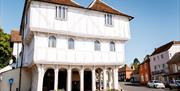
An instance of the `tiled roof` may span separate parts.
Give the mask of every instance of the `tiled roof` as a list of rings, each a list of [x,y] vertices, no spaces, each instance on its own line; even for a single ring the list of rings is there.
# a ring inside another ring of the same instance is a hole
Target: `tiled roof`
[[[119,15],[129,17],[129,20],[133,19],[133,17],[123,13],[115,9],[114,9],[105,3],[101,0],[94,0],[89,6],[88,8],[92,10],[96,10],[97,11],[110,13]]]
[[[74,1],[72,0],[35,0],[33,1],[38,1],[50,3],[58,4],[70,6],[77,7],[81,8],[83,6],[81,6]]]
[[[11,39],[11,42],[21,42],[22,40],[21,41],[21,36],[19,35],[19,31],[15,30],[12,30],[11,33],[11,37],[10,35]]]
[[[166,63],[168,63],[172,64],[173,63],[180,62],[180,52],[176,53],[175,53],[173,57]]]
[[[126,64],[121,68],[120,67],[119,71],[125,71],[134,70],[130,68],[129,68]]]
[[[152,56],[160,53],[166,51],[170,49],[172,45],[176,44],[180,44],[180,41],[172,41],[160,47],[155,49],[155,51],[150,55]]]

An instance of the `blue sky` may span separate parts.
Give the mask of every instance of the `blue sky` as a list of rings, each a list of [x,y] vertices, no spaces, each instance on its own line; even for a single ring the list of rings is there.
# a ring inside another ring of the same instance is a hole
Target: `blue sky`
[[[132,63],[134,58],[137,57],[141,62],[145,56],[145,55],[150,54],[153,52],[154,48],[156,48],[173,40],[179,40],[180,42],[180,0],[102,0],[107,3],[111,6],[121,11],[134,17],[136,17],[131,21],[130,25],[131,29],[131,38],[126,44],[126,52],[125,50],[126,59],[125,63],[130,64]],[[2,27],[3,28],[5,32],[10,33],[11,29],[19,29],[22,13],[23,8],[24,0],[0,0],[0,27]],[[88,6],[91,1],[93,0],[74,0],[83,6]]]

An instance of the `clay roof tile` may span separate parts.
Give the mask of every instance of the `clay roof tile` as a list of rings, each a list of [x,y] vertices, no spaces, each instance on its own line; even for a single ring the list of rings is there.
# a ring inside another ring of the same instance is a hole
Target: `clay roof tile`
[[[102,12],[107,12],[108,13],[115,14],[128,17],[129,19],[130,20],[134,18],[135,17],[130,16],[119,11],[113,8],[101,0],[94,0],[89,6],[88,8],[94,10]]]
[[[57,4],[70,6],[82,8],[82,6],[81,6],[74,1],[72,0],[33,0],[35,1],[39,1],[44,2]]]
[[[160,48],[156,48],[155,51],[150,55],[152,56],[160,53],[166,51],[170,49],[172,45],[176,44],[180,44],[180,41],[172,41],[164,45],[159,47]]]
[[[18,34],[20,34],[19,31],[15,30],[12,30],[11,33],[10,38],[11,36],[11,42],[21,42],[22,40],[21,41],[21,36]]]

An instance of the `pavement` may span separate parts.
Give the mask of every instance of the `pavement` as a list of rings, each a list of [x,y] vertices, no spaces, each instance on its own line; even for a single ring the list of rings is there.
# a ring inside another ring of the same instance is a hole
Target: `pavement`
[[[143,86],[137,83],[131,84],[133,83],[127,82],[120,82],[119,84],[121,85],[119,85],[122,90],[123,91],[180,91],[180,90],[175,89],[171,90],[169,88],[161,89],[154,88],[150,88],[146,86]]]

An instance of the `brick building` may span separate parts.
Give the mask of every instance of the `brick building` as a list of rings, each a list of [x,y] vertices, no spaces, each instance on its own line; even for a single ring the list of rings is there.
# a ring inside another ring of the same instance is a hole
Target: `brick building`
[[[122,68],[119,69],[119,81],[130,81],[131,75],[133,71],[134,70],[129,67],[127,67],[129,66],[125,64]]]
[[[139,71],[140,77],[140,84],[145,85],[149,82],[148,81],[152,80],[151,79],[151,75],[150,66],[150,62],[149,55],[147,55],[144,59],[144,60],[140,65]]]

